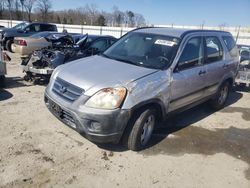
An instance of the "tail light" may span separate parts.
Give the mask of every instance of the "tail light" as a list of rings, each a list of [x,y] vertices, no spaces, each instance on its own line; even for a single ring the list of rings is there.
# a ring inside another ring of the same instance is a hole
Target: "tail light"
[[[27,42],[24,40],[19,40],[18,39],[17,44],[23,46],[27,46]]]

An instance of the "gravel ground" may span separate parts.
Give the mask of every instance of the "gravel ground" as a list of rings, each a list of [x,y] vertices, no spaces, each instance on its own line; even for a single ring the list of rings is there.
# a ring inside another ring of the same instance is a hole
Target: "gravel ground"
[[[232,92],[226,107],[220,111],[216,112],[211,111],[205,104],[177,115],[165,122],[154,132],[153,139],[149,148],[140,152],[127,151],[120,146],[98,146],[90,142],[74,131],[60,122],[47,110],[43,100],[43,93],[46,86],[36,85],[26,82],[22,79],[23,75],[19,65],[20,61],[17,55],[11,54],[12,60],[8,65],[7,87],[0,92],[0,187],[132,187],[234,187],[250,187],[250,96],[249,91],[236,91]]]

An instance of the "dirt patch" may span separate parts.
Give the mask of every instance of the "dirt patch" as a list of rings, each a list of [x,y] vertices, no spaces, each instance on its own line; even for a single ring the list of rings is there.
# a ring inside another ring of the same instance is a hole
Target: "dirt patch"
[[[84,143],[77,140],[73,138],[67,134],[66,134],[63,132],[58,132],[57,130],[57,133],[61,134],[70,139],[76,143],[77,143],[78,146],[83,146],[84,144]]]
[[[170,129],[164,129],[162,128],[155,131],[154,136],[152,142],[154,142],[154,146],[140,153],[147,155],[153,155],[162,154],[175,155],[180,156],[188,153],[192,154],[213,155],[219,153],[224,153],[242,161],[247,162],[250,169],[250,149],[249,145],[250,141],[250,129],[240,129],[233,127],[226,129],[222,129],[210,130],[199,127],[190,126],[188,127],[177,127]],[[246,178],[250,180],[249,169],[245,172]]]

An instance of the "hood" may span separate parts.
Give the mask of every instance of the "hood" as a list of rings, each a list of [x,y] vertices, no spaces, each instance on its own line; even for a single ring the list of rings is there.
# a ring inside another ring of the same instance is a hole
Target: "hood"
[[[118,61],[110,59],[100,56],[91,56],[93,57],[84,58],[77,60],[59,67],[60,71],[59,70],[57,76],[64,80],[68,82],[84,89],[86,94],[87,91],[91,89],[90,93],[98,91],[98,90],[106,87],[125,86],[129,83],[134,81],[142,77],[146,76],[155,72],[157,72],[157,70],[137,66]]]

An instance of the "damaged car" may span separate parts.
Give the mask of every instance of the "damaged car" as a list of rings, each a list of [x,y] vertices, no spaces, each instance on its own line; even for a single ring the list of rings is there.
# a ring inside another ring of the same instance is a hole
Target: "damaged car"
[[[23,70],[26,74],[24,78],[26,81],[45,80],[49,80],[50,76],[55,68],[60,65],[67,63],[74,60],[102,53],[118,39],[111,36],[107,36],[89,35],[87,34],[82,37],[78,35],[60,34],[50,35],[50,37],[47,37],[47,40],[54,41],[50,47],[39,50],[34,51],[30,56],[22,61],[21,65],[23,66]]]
[[[168,115],[181,110],[190,108],[207,100],[215,110],[223,108],[227,100],[230,89],[234,82],[239,62],[239,56],[233,37],[229,32],[205,30],[190,30],[170,28],[140,28],[128,33],[109,48],[101,55],[80,59],[58,67],[54,72],[46,89],[44,99],[46,105],[55,117],[90,140],[97,144],[112,143],[123,143],[128,149],[136,151],[141,150],[147,147],[157,122],[165,120]],[[236,55],[231,52],[236,48]]]

